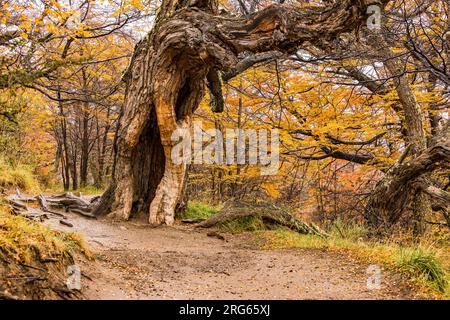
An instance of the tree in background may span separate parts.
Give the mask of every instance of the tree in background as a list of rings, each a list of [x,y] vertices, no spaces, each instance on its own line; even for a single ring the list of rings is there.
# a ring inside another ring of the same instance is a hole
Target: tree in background
[[[103,187],[110,170],[114,131],[123,98],[123,87],[120,80],[132,50],[133,44],[140,31],[145,26],[140,23],[151,15],[151,7],[140,1],[108,1],[101,3],[97,1],[26,1],[2,1],[0,32],[0,46],[3,56],[0,67],[0,90],[5,97],[16,96],[14,100],[7,98],[7,105],[2,104],[0,114],[6,121],[18,124],[17,115],[26,110],[31,104],[26,102],[26,97],[38,92],[42,99],[32,105],[46,110],[46,115],[53,124],[46,129],[53,137],[56,143],[54,160],[42,159],[49,164],[54,164],[53,172],[60,172],[65,189],[83,187],[92,182],[99,188]],[[134,33],[129,27],[133,23]],[[13,105],[13,101],[19,101]]]

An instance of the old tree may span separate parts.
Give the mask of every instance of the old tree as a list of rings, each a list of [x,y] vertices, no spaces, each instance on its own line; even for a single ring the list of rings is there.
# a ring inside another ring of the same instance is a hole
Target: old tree
[[[220,78],[227,74],[236,75],[259,60],[259,56],[272,51],[293,55],[300,47],[315,46],[333,51],[333,44],[338,36],[347,32],[356,31],[365,24],[368,17],[367,10],[370,5],[386,6],[389,0],[358,0],[330,1],[328,5],[301,8],[291,5],[276,4],[257,12],[241,17],[219,14],[217,0],[163,0],[152,30],[143,40],[138,43],[124,78],[126,82],[126,95],[117,135],[113,179],[94,210],[97,215],[107,214],[116,219],[128,219],[133,215],[140,213],[147,215],[151,224],[173,224],[175,210],[182,194],[186,166],[173,164],[170,156],[174,142],[170,140],[172,133],[179,128],[188,128],[193,114],[205,94],[206,87],[210,89],[216,109],[220,112]],[[378,185],[368,205],[367,220],[377,227],[381,224],[394,222],[405,203],[416,196],[415,190],[420,188],[430,194],[437,191],[418,186],[418,178],[449,157],[448,134],[444,132],[430,147],[417,149],[412,163],[401,163],[386,174],[386,178]],[[393,202],[390,194],[403,201]],[[448,194],[438,193],[441,199]]]

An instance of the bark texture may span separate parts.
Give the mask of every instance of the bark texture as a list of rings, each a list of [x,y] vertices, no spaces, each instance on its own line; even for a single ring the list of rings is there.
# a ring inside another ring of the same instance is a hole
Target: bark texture
[[[401,219],[405,217],[403,213],[407,207],[415,204],[414,199],[418,193],[427,194],[436,198],[444,206],[448,208],[450,204],[448,201],[447,193],[430,185],[427,175],[438,168],[450,164],[450,128],[448,125],[437,138],[435,138],[430,147],[424,150],[410,160],[403,163],[399,163],[389,170],[377,186],[367,205],[365,214],[368,224],[376,234],[381,235],[391,232],[393,228]]]
[[[369,227],[377,231],[390,229],[401,218],[404,227],[412,229],[414,237],[421,236],[425,230],[425,218],[431,211],[431,203],[428,195],[419,188],[412,187],[417,184],[416,175],[410,175],[408,180],[403,180],[407,177],[402,172],[403,156],[398,165],[388,172],[379,183],[370,198],[366,210],[366,217]],[[393,78],[393,84],[398,96],[399,104],[395,110],[403,120],[405,145],[407,145],[407,153],[404,157],[410,156],[412,159],[426,155],[432,156],[427,150],[427,139],[424,127],[424,120],[423,113],[411,87],[405,65],[390,49],[386,50],[389,46],[382,35],[375,35],[370,45],[375,54],[382,57],[389,76]],[[435,169],[429,168],[428,172],[422,172],[417,176],[426,181],[427,175]],[[404,184],[397,184],[402,180]],[[392,185],[395,189],[388,186]],[[393,192],[391,195],[388,190]]]

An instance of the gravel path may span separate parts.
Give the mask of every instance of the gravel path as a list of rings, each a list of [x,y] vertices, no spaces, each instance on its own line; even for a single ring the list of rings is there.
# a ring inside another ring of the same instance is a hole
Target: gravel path
[[[207,231],[181,226],[152,228],[144,224],[132,223],[115,223],[108,220],[89,220],[73,214],[67,214],[73,228],[63,226],[56,220],[49,220],[53,226],[65,230],[78,232],[84,236],[97,255],[96,262],[83,264],[82,290],[87,299],[415,299],[414,289],[401,280],[399,276],[383,271],[381,290],[371,290],[367,288],[367,265],[362,265],[341,254],[318,250],[260,250],[251,236],[224,234],[225,240],[207,237]]]

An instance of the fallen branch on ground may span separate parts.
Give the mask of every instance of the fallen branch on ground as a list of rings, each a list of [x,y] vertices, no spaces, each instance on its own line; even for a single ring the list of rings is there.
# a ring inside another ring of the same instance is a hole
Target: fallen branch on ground
[[[326,233],[316,226],[302,221],[294,217],[285,210],[270,203],[255,203],[240,201],[228,201],[220,211],[206,220],[196,226],[206,228],[212,227],[218,224],[229,222],[246,217],[253,217],[261,219],[266,225],[276,225],[283,226],[302,234],[309,234],[321,236],[327,236]]]

